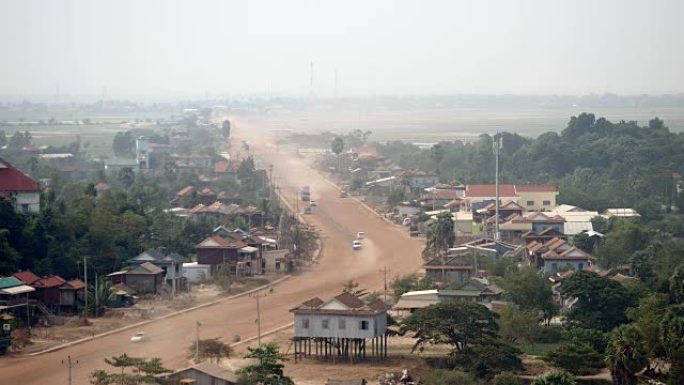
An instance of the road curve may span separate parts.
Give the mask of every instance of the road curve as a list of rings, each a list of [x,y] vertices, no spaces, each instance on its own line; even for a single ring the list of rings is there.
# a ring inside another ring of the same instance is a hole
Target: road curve
[[[383,285],[381,269],[385,266],[390,267],[392,276],[413,273],[421,266],[420,253],[422,242],[407,236],[406,231],[388,224],[353,199],[339,198],[338,192],[317,173],[294,156],[276,151],[274,147],[265,142],[265,133],[258,134],[250,127],[238,125],[236,133],[249,140],[251,148],[263,164],[272,164],[284,195],[290,200],[295,199],[298,186],[309,185],[318,206],[308,220],[320,230],[324,246],[320,261],[308,271],[287,280],[261,300],[263,331],[274,329],[293,320],[288,310],[302,302],[315,296],[325,299],[338,294],[344,281],[354,279],[364,288],[381,290]],[[66,383],[67,367],[60,362],[69,355],[80,362],[73,368],[73,384],[88,384],[88,374],[96,369],[106,368],[103,358],[124,353],[134,356],[161,357],[167,367],[180,368],[188,365],[187,350],[194,338],[197,320],[203,324],[200,330],[201,338],[222,337],[228,342],[235,333],[245,338],[256,334],[256,301],[250,297],[241,297],[166,319],[141,327],[151,338],[147,343],[134,344],[128,341],[134,331],[125,331],[49,353],[33,357],[0,357],[0,384],[38,385]],[[366,231],[363,250],[352,251],[351,244],[357,231]]]

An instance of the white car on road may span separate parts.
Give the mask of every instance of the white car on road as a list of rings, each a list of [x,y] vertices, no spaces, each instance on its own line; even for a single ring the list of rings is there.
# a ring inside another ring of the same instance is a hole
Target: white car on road
[[[352,244],[352,248],[355,250],[360,250],[362,245],[360,240],[354,240]]]
[[[148,337],[145,332],[137,332],[131,337],[130,341],[135,343],[147,341],[148,339]]]

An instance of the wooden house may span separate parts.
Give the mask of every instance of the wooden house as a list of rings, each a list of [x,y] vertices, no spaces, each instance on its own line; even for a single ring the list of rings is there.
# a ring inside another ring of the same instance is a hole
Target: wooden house
[[[387,358],[387,342],[386,338],[387,322],[387,312],[386,305],[380,300],[367,305],[359,298],[349,293],[343,293],[327,301],[315,297],[290,310],[294,314],[295,336],[295,360],[306,356],[345,357],[351,360],[365,358],[369,349],[370,356],[378,358]]]

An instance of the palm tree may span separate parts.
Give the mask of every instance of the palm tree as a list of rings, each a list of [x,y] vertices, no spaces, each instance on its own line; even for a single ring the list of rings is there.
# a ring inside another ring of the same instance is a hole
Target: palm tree
[[[648,363],[647,354],[645,348],[645,338],[637,326],[628,324],[629,325],[622,325],[612,331],[611,337],[606,350],[606,363],[611,372],[614,384],[619,385],[637,385],[637,380],[636,373],[643,369]]]
[[[341,136],[336,136],[331,143],[331,151],[336,154],[338,162],[338,171],[339,173],[341,167],[339,154],[340,155],[341,154],[343,150],[345,145],[344,141]]]
[[[561,370],[554,370],[545,373],[540,376],[536,377],[531,383],[531,385],[576,385],[575,377],[571,374],[565,371]]]
[[[423,252],[424,256],[437,257],[443,257],[451,246],[452,248],[455,240],[454,224],[452,214],[448,212],[445,212],[438,215],[436,222],[432,223],[428,229],[427,234],[426,246]]]

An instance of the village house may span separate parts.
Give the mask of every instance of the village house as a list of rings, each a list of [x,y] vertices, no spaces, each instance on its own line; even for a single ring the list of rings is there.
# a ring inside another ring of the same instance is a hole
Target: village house
[[[558,190],[556,186],[550,185],[523,185],[501,184],[499,187],[499,198],[501,202],[513,201],[522,207],[527,211],[546,211],[550,210],[556,206],[556,198],[558,194]],[[496,186],[492,184],[488,185],[467,185],[465,192],[466,210],[476,211],[495,201],[496,199]]]
[[[425,189],[435,185],[439,182],[439,178],[436,174],[413,169],[415,170],[407,170],[398,174],[399,177],[405,185],[406,185],[413,191],[421,191]]]
[[[579,271],[589,268],[592,264],[594,258],[589,254],[570,244],[564,239],[556,237],[544,244],[534,241],[530,243],[526,246],[529,263],[533,266],[540,269],[546,274],[554,274],[560,271],[570,270]]]
[[[440,189],[427,189],[421,196],[420,201],[420,205],[425,208],[434,210],[444,208],[445,205],[455,200],[460,200],[461,198],[459,196],[458,191],[454,190]]]
[[[14,277],[33,289],[30,294],[31,299],[39,302],[53,312],[66,312],[75,313],[79,307],[83,305],[85,292],[85,285],[81,280],[77,279],[67,281],[61,277],[55,275],[41,278],[29,270],[25,270],[13,274]]]
[[[315,297],[290,310],[294,315],[294,348],[295,360],[308,356],[341,357],[364,359],[368,356],[382,358],[387,358],[387,312],[386,305],[380,300],[367,304],[354,295],[345,292],[327,301]]]
[[[151,263],[163,270],[162,274],[163,282],[170,287],[175,288],[178,290],[186,290],[187,286],[184,279],[183,268],[183,264],[186,260],[186,258],[175,252],[167,253],[161,249],[150,249],[143,252],[137,256],[129,260],[128,265],[137,266],[147,262]]]
[[[15,210],[23,213],[36,212],[40,212],[40,193],[41,191],[39,183],[18,169],[14,167],[4,159],[0,158],[0,200],[5,200],[12,204]]]
[[[424,263],[426,277],[439,284],[446,285],[456,283],[460,284],[465,282],[473,276],[475,271],[474,261],[475,257],[470,251],[464,248],[464,252],[442,258],[433,258]]]
[[[112,273],[107,276],[113,285],[123,284],[138,294],[157,294],[164,281],[163,275],[164,271],[157,266],[149,262],[144,262],[129,270],[124,270]]]
[[[12,276],[10,277],[0,277],[0,311],[8,310],[16,307],[25,306],[29,303],[29,296],[36,290],[16,277]]]
[[[173,384],[190,385],[234,385],[238,383],[238,376],[234,370],[219,365],[210,361],[206,361],[193,366],[176,371],[168,375],[168,379],[174,381]]]
[[[245,241],[237,237],[222,237],[214,233],[195,246],[197,253],[197,263],[205,265],[211,265],[211,275],[224,268],[229,268],[231,273],[236,275],[245,274],[260,274],[262,265],[260,251],[258,247],[250,246]]]
[[[491,309],[498,305],[504,304],[501,300],[503,292],[499,287],[482,278],[471,278],[459,286],[455,289],[437,289],[407,292],[402,295],[392,309],[394,314],[401,318],[408,316],[416,310],[420,309],[443,302],[458,301],[467,301],[481,304]]]
[[[598,212],[586,210],[572,205],[564,204],[558,206],[549,212],[545,212],[546,215],[551,216],[557,216],[562,217],[565,221],[563,231],[563,233],[569,236],[573,236],[582,232],[589,231],[593,231],[592,219],[600,216]]]
[[[556,238],[567,240],[567,236],[563,233],[559,232],[556,228],[550,227],[540,232],[529,231],[521,235],[521,237],[524,241],[525,245],[530,245],[533,241],[543,245],[552,240]]]
[[[198,195],[199,197],[200,203],[204,204],[205,205],[209,205],[212,203],[217,201],[217,195],[214,191],[207,187],[199,191]]]
[[[214,165],[214,174],[220,178],[224,180],[230,180],[228,181],[238,182],[238,178],[239,162],[232,162],[228,160],[219,160]]]

